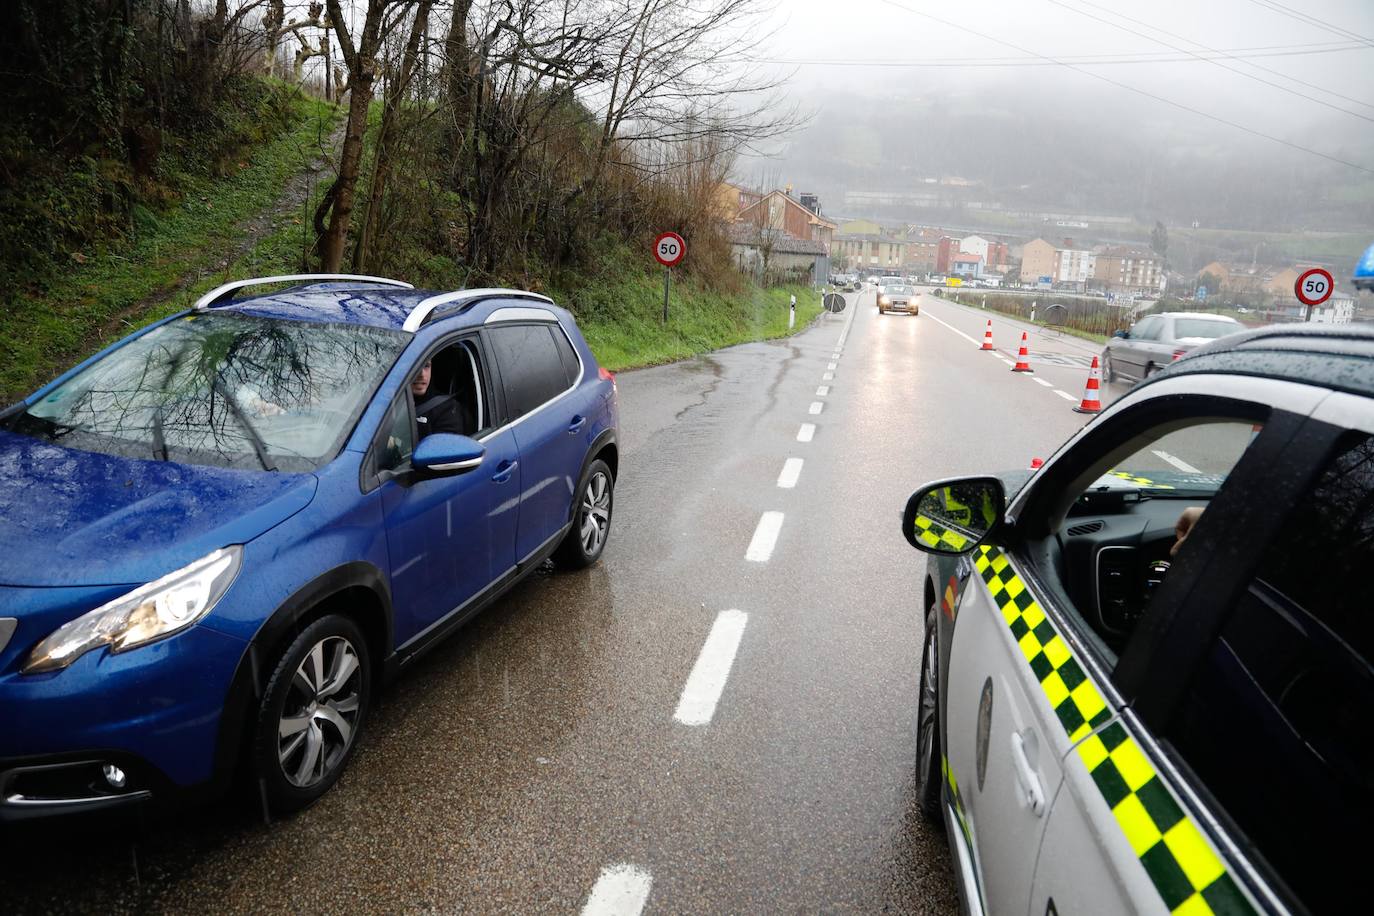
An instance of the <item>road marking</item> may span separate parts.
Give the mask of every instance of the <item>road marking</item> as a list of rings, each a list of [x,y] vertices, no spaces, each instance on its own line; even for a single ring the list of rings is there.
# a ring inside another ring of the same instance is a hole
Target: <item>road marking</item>
[[[823,402],[815,401],[810,404],[809,411],[810,414],[815,415],[820,414],[823,408]]]
[[[1193,474],[1202,474],[1203,472],[1177,457],[1161,450],[1153,450],[1153,453],[1173,466],[1183,472]]]
[[[827,371],[833,371],[837,368],[837,364],[834,362],[830,362],[827,366]]]
[[[837,360],[840,358],[841,354],[837,352],[836,353],[832,353],[832,355],[831,359],[833,360]]]
[[[1055,389],[1054,393],[1063,398],[1072,402],[1079,400],[1072,395],[1071,395],[1061,390]]]
[[[804,442],[809,442],[813,439],[816,429],[815,423],[803,423],[800,427],[797,436],[797,441]]]
[[[1045,387],[1053,387],[1051,383],[1041,378],[1030,375],[1025,376],[1029,378],[1033,381]]]
[[[947,328],[977,347],[981,347],[981,342],[960,331],[956,328],[933,315],[928,314],[927,317]]]
[[[856,299],[854,308],[852,309],[843,329],[834,347],[835,350],[842,350],[852,327],[854,319],[858,312],[857,299]]]
[[[827,372],[823,374],[822,379],[824,381],[829,381],[833,380],[834,376],[834,372]]]
[[[736,608],[720,611],[715,621],[683,689],[674,717],[676,721],[686,725],[709,725],[729,675],[749,616]]]
[[[1001,361],[1008,366],[1014,366],[1013,362],[1009,359],[1008,359],[999,355],[996,357]]]
[[[608,866],[602,870],[582,911],[582,916],[636,916],[644,909],[652,884],[652,876],[646,871],[630,864],[623,863]]]
[[[777,481],[777,486],[781,488],[795,488],[803,465],[803,459],[794,457],[787,459]]]
[[[817,396],[822,397],[828,396],[830,388],[831,387],[827,385],[823,385],[818,387],[816,394]]]
[[[765,511],[761,517],[746,552],[746,560],[756,562],[766,562],[770,559],[780,532],[784,518],[784,513],[775,511]]]

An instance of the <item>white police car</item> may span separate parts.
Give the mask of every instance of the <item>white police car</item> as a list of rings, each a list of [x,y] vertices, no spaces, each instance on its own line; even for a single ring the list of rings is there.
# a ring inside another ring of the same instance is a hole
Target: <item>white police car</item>
[[[925,632],[918,723],[917,786],[923,812],[946,825],[966,908],[974,914],[1366,912],[1374,877],[1367,863],[1374,798],[1374,328],[1255,330],[1206,345],[1120,398],[1034,473],[935,482],[912,494],[902,528],[912,545],[931,554],[924,587]],[[1204,509],[1180,545],[1179,532],[1196,513]]]

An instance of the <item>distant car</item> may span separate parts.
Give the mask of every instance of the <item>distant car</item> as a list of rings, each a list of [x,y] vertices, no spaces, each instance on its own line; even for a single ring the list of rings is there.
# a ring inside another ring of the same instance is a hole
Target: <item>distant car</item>
[[[879,287],[877,305],[880,315],[889,312],[901,312],[913,315],[919,315],[919,293],[914,287],[903,282],[889,282]]]
[[[1143,318],[1128,331],[1118,331],[1115,337],[1107,341],[1102,356],[1101,367],[1103,379],[1109,382],[1119,378],[1135,381],[1145,379],[1169,365],[1200,344],[1244,330],[1244,325],[1230,317],[1205,313],[1177,312],[1152,314]]]
[[[871,275],[866,279],[866,283],[873,286],[878,286],[883,278],[878,275]]]
[[[933,482],[915,492],[903,516],[902,534],[925,558],[915,797],[922,814],[945,827],[965,914],[1346,913],[1369,893],[1368,843],[1359,840],[1374,813],[1370,760],[1374,727],[1374,451],[1374,328],[1299,325],[1265,328],[1207,344],[1110,404],[1038,469]]]
[[[569,313],[538,293],[494,288],[429,293],[383,278],[314,275],[231,282],[205,295],[194,308],[136,331],[0,415],[0,822],[177,800],[187,793],[226,788],[235,769],[247,769],[265,805],[280,813],[305,807],[333,786],[358,744],[382,681],[445,637],[550,557],[569,569],[596,563],[608,539],[618,462],[616,381],[596,360]],[[235,298],[246,286],[286,281],[295,287]]]

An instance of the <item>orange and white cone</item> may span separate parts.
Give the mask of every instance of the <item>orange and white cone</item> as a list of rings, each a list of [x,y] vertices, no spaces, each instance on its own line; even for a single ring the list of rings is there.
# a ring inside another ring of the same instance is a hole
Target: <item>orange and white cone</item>
[[[1100,392],[1100,370],[1098,357],[1094,355],[1081,404],[1073,408],[1076,412],[1085,413],[1097,413],[1101,411]]]
[[[980,348],[983,351],[994,351],[992,327],[991,319],[988,318],[983,342]]]
[[[1023,331],[1016,363],[1011,371],[1016,372],[1033,372],[1028,362],[1028,354],[1027,333]]]

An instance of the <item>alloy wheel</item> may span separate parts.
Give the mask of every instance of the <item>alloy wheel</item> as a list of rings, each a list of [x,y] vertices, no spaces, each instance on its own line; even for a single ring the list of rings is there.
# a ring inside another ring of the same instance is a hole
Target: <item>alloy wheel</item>
[[[584,552],[590,557],[596,556],[600,551],[606,539],[610,520],[610,510],[611,490],[609,476],[604,471],[596,471],[589,480],[584,490],[579,517],[579,534]]]
[[[278,761],[288,782],[299,788],[309,788],[324,780],[344,758],[353,740],[361,701],[362,672],[357,653],[350,641],[342,636],[329,636],[316,643],[302,660],[293,677],[278,726]]]
[[[932,624],[928,629],[924,646],[918,717],[918,758],[922,779],[928,779],[934,774],[939,772],[935,758],[937,751],[937,737],[936,733],[938,689],[937,682],[938,675],[936,629]]]

